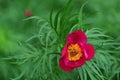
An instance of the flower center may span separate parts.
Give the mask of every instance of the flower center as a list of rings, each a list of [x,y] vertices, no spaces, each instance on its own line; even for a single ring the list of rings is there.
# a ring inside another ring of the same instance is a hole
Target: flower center
[[[68,47],[68,60],[72,61],[76,61],[80,59],[82,56],[82,50],[80,46],[76,43],[77,44],[70,44]]]

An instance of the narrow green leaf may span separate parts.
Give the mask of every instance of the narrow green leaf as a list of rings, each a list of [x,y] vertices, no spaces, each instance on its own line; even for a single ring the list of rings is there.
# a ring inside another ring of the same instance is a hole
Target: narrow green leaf
[[[57,27],[61,25],[57,25],[59,24],[58,21],[59,23],[59,18],[61,11],[62,10],[58,11],[55,17],[54,22],[55,30],[57,30]]]
[[[54,28],[53,25],[53,7],[50,13],[50,24],[52,28]]]
[[[81,7],[79,12],[78,21],[79,21],[78,24],[81,29],[83,29],[82,25],[83,25],[82,21],[83,22],[82,18],[83,20],[83,9],[87,3],[87,0]]]

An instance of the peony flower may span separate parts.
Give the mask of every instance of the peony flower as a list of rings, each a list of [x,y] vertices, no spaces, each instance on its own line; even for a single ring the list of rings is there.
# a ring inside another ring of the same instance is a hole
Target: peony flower
[[[62,51],[62,55],[59,61],[59,64],[60,68],[61,68],[66,71],[70,72],[71,71],[75,68],[77,68],[83,65],[83,63],[84,65],[86,61],[92,59],[94,56],[94,47],[90,44],[87,43],[87,38],[85,34],[82,30],[78,30],[70,34],[68,34],[67,39],[67,41]]]
[[[25,12],[25,16],[28,17],[32,16],[32,11],[30,10],[26,10]]]

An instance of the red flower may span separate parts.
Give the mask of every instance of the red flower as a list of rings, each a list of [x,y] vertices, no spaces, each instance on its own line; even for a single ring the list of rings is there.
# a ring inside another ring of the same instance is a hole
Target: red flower
[[[30,10],[26,10],[25,12],[25,16],[28,17],[32,16],[32,11]]]
[[[94,56],[94,48],[91,44],[87,44],[87,38],[83,31],[82,30],[78,30],[70,34],[68,34],[67,39],[66,45],[65,46],[62,51],[62,55],[59,61],[59,66],[64,70],[69,72],[73,70],[75,68],[82,66],[84,64],[85,64],[86,61],[92,59]]]

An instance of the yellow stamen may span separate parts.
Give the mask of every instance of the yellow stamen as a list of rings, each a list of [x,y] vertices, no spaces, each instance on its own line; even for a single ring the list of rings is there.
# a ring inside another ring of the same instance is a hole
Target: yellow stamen
[[[80,46],[76,43],[77,44],[70,44],[68,47],[68,59],[71,61],[75,61],[79,60],[82,56],[82,50]]]

